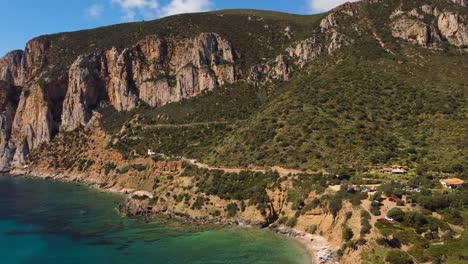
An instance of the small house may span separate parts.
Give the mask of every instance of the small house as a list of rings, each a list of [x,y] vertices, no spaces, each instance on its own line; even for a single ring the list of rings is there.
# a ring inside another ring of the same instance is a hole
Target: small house
[[[156,155],[156,152],[152,151],[154,150],[148,149],[147,154],[147,155],[151,156]]]
[[[447,178],[449,179],[444,179],[440,180],[440,183],[446,188],[451,188],[449,189],[458,188],[459,186],[463,186],[465,183],[466,182],[458,178]]]

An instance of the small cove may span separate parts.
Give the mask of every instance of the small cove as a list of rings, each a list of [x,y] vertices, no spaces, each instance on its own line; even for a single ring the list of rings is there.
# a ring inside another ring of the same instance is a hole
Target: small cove
[[[161,263],[176,264],[209,263],[277,263],[286,264],[305,263],[308,259],[307,253],[296,243],[292,240],[264,230],[237,228],[206,228],[202,229],[168,225],[156,221],[148,223],[140,220],[121,218],[114,209],[124,198],[119,195],[104,193],[79,184],[0,176],[0,247],[2,251],[2,264],[43,263]]]

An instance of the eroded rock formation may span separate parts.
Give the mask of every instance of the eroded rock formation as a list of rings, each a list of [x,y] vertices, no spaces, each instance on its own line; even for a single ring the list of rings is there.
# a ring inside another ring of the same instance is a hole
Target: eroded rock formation
[[[231,43],[215,33],[202,33],[195,37],[187,39],[178,39],[171,37],[148,36],[132,47],[120,51],[115,48],[95,52],[88,55],[79,55],[66,72],[54,75],[44,68],[53,69],[53,65],[48,65],[50,44],[47,38],[38,38],[29,42],[25,52],[13,51],[0,60],[0,75],[2,98],[0,120],[0,169],[5,169],[12,160],[14,165],[23,164],[30,150],[52,139],[59,130],[70,131],[87,126],[101,102],[106,101],[118,111],[130,111],[143,102],[153,107],[160,106],[195,96],[206,90],[211,90],[222,85],[237,81],[241,75],[235,64],[240,55],[235,51]]]
[[[390,18],[394,20],[392,23],[392,35],[397,38],[403,39],[409,42],[423,46],[436,48],[441,46],[445,39],[449,44],[457,47],[466,49],[468,45],[468,25],[465,24],[466,18],[462,15],[458,13],[438,10],[439,9],[428,4],[425,4],[419,8],[415,8],[405,12],[401,7],[397,8],[391,15]],[[424,21],[425,16],[431,17],[434,22],[428,24],[428,23]],[[457,3],[462,5],[462,1]],[[456,0],[452,2],[457,2]]]

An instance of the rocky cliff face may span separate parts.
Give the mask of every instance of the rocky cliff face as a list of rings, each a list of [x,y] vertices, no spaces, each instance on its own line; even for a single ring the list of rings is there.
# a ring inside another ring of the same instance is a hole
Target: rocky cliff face
[[[460,13],[441,10],[438,8],[427,4],[418,8],[414,8],[410,10],[405,10],[401,7],[395,10],[389,18],[393,20],[392,25],[392,35],[396,37],[422,46],[436,48],[440,47],[445,39],[451,45],[464,49],[468,47],[468,25],[466,25],[466,17]],[[464,1],[453,1],[463,6]],[[427,23],[428,19],[433,22]]]
[[[461,6],[466,7],[468,6],[468,1],[466,0],[452,0],[452,2]]]
[[[227,83],[231,83],[239,79],[239,74],[234,65],[237,55],[228,41],[213,33],[203,33],[192,39],[178,40],[170,38],[160,38],[156,36],[150,36],[136,44],[133,48],[124,50],[120,52],[115,48],[87,56],[80,56],[70,68],[68,90],[63,108],[64,107],[61,130],[70,131],[85,125],[88,121],[92,111],[100,101],[107,100],[117,111],[128,111],[136,108],[141,101],[153,107],[160,106],[192,97],[197,95],[205,90],[210,90]]]
[[[49,102],[44,91],[44,87],[37,83],[35,83],[22,92],[15,116],[12,126],[13,143],[16,145],[16,151],[12,162],[17,165],[25,163],[25,158],[29,152],[29,150],[37,147],[41,144],[50,140],[53,132],[54,123]]]
[[[91,112],[96,106],[100,97],[99,91],[102,91],[102,86],[98,69],[100,63],[92,56],[88,57],[84,56],[79,56],[77,60],[71,66],[69,71],[68,90],[67,95],[63,104],[64,105],[62,117],[62,129],[65,131],[70,131],[86,125],[91,117]]]
[[[24,80],[25,61],[23,60],[25,59],[24,55],[25,55],[23,51],[14,51],[9,53],[4,57],[0,61],[0,79],[7,82],[12,85],[16,86],[20,86],[23,84]]]
[[[142,102],[155,107],[182,100],[195,96],[206,90],[211,90],[228,83],[238,81],[241,75],[235,64],[240,55],[234,49],[231,43],[215,33],[203,33],[193,38],[187,39],[166,38],[155,36],[147,37],[132,47],[121,51],[115,48],[86,55],[79,55],[66,72],[53,75],[49,72],[55,65],[48,65],[48,60],[50,43],[46,40],[35,39],[29,42],[25,52],[13,51],[0,60],[0,78],[2,86],[2,112],[0,116],[0,169],[7,168],[12,160],[14,165],[23,164],[30,150],[52,139],[58,131],[70,131],[86,126],[101,102],[107,102],[118,111],[128,111],[134,109]]]

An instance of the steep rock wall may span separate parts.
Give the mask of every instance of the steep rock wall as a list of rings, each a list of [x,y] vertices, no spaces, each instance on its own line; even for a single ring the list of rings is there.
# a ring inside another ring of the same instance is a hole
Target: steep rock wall
[[[73,63],[64,71],[57,65],[50,65],[51,57],[59,55],[50,53],[51,44],[47,37],[33,39],[27,45],[25,51],[14,51],[0,59],[1,108],[0,119],[0,169],[8,168],[11,161],[16,166],[24,163],[30,150],[50,140],[60,131],[72,131],[86,126],[102,102],[107,102],[118,111],[130,111],[142,103],[155,107],[182,100],[195,96],[206,90],[211,90],[223,85],[238,81],[242,75],[235,62],[240,56],[234,49],[231,43],[215,33],[202,33],[192,38],[182,39],[171,37],[148,36],[132,47],[122,50],[115,48],[99,51],[86,55],[79,55]]]

